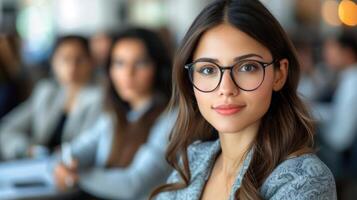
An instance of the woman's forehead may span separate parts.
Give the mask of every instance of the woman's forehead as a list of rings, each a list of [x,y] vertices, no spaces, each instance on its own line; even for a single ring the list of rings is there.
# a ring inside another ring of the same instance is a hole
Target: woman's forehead
[[[223,64],[227,62],[233,62],[234,58],[248,54],[256,54],[261,56],[263,60],[271,60],[272,58],[271,54],[267,48],[251,37],[247,34],[241,31],[237,28],[229,24],[221,24],[205,31],[199,40],[196,48],[193,54],[193,59],[195,60],[202,57],[206,57],[215,59],[219,60]]]
[[[113,50],[111,51],[115,52],[120,53],[126,54],[125,53],[129,54],[136,53],[148,53],[145,51],[147,51],[146,47],[143,41],[139,39],[133,38],[124,38],[120,40],[119,40],[114,43]]]

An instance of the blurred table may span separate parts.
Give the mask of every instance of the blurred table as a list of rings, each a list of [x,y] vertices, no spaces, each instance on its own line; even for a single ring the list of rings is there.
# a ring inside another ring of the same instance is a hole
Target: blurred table
[[[55,184],[52,174],[54,161],[50,156],[49,158],[35,159],[27,159],[23,160],[11,161],[0,163],[0,199],[47,199],[51,197],[57,197],[61,194],[57,190]]]

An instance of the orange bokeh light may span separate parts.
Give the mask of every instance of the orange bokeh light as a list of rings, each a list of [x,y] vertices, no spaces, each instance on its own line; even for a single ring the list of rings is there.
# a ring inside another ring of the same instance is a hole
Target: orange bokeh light
[[[344,24],[349,26],[353,26],[357,25],[357,4],[356,4],[352,1],[348,0],[344,0],[340,2],[338,9],[338,14],[340,19]]]

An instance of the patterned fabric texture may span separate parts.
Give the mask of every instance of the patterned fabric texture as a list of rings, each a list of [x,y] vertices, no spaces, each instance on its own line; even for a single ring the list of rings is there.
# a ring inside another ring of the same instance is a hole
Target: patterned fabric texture
[[[288,159],[278,165],[275,169],[267,178],[260,189],[260,194],[263,199],[276,200],[335,200],[337,199],[335,182],[332,173],[324,163],[314,154],[305,154],[300,156]],[[205,184],[208,179],[217,155],[221,150],[219,140],[211,142],[196,142],[189,147],[188,152],[191,174],[191,180],[189,186],[179,190],[160,193],[155,200],[199,200]],[[237,175],[235,182],[232,188],[229,200],[234,200],[234,194],[240,187],[242,179],[248,167],[254,151],[252,148],[247,155],[240,170]],[[180,176],[175,170],[168,179],[168,183],[180,182]]]

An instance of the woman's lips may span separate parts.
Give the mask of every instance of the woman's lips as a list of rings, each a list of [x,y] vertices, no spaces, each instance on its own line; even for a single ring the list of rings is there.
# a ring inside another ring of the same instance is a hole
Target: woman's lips
[[[212,107],[218,114],[225,115],[232,115],[237,113],[241,111],[245,106],[243,105],[233,105],[229,104],[227,105],[220,105]]]

